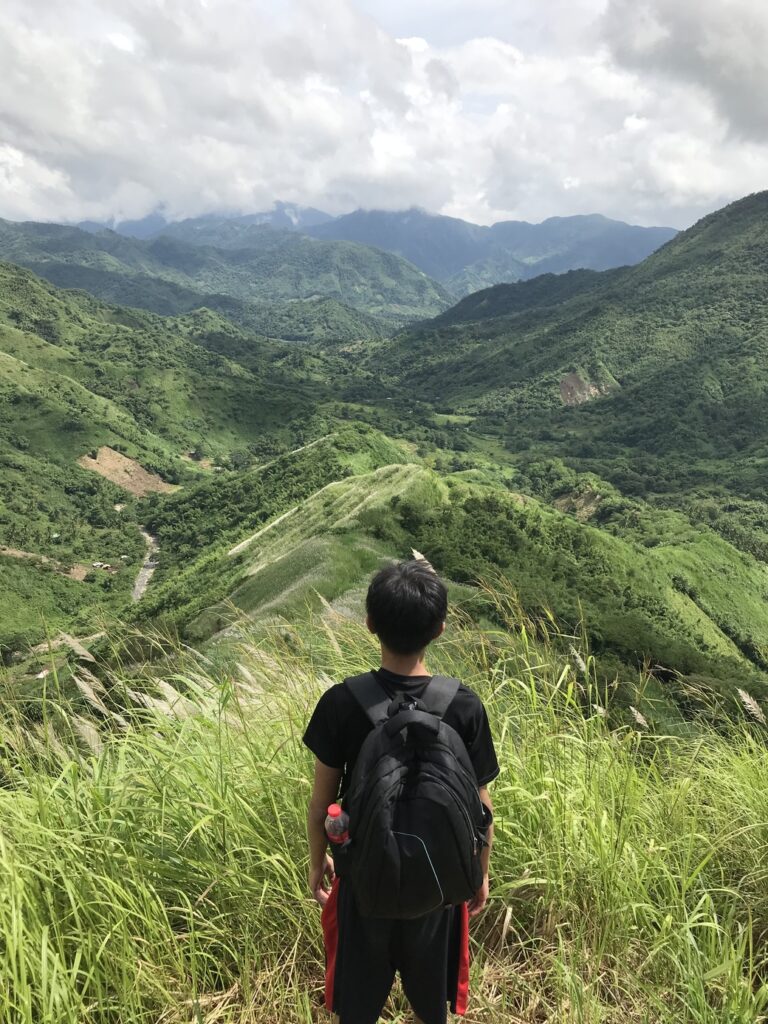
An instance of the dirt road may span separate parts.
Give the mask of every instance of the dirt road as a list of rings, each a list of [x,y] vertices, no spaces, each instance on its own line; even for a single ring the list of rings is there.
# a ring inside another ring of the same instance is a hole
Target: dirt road
[[[157,566],[156,555],[158,548],[156,538],[141,527],[141,533],[145,541],[147,548],[144,562],[136,578],[132,593],[132,602],[138,602],[144,594],[153,575]]]

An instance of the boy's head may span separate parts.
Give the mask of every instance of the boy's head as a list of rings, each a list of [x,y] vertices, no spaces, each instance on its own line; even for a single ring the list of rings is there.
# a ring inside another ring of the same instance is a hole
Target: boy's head
[[[396,563],[381,569],[371,580],[366,599],[366,606],[369,627],[388,650],[398,654],[414,654],[422,650],[441,633],[447,610],[447,591],[444,583],[423,559]]]

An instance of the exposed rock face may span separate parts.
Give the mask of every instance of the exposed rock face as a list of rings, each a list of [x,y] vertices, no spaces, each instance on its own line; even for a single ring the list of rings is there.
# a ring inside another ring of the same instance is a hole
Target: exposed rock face
[[[580,405],[598,396],[602,393],[597,386],[582,379],[575,371],[565,376],[560,383],[560,390],[561,398],[564,404],[570,406]]]
[[[598,509],[602,500],[601,496],[590,488],[580,493],[569,493],[554,500],[553,505],[561,511],[574,514],[581,521],[587,521],[594,516]]]

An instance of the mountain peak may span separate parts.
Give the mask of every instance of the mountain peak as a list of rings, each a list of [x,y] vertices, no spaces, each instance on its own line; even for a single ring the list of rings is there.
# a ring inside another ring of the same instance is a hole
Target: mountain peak
[[[638,262],[676,234],[673,228],[644,228],[609,219],[601,214],[554,217],[537,224],[520,221],[502,221],[488,227],[451,217],[429,213],[417,207],[402,211],[358,210],[311,229],[309,233],[317,238],[354,241],[394,252],[442,282],[457,295],[465,295],[489,285],[530,278],[543,273],[558,273],[580,268],[600,270]]]

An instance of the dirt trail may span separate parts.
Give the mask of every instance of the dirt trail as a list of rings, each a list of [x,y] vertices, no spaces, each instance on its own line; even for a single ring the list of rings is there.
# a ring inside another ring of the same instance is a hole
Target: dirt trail
[[[335,437],[335,433],[330,433],[292,450],[285,452],[254,468],[253,473],[260,472],[269,468],[282,459],[309,449],[330,438]]]
[[[144,562],[136,578],[132,593],[132,602],[138,602],[144,594],[155,571],[157,564],[155,557],[158,547],[156,538],[143,528],[140,531],[145,541],[147,550]]]
[[[281,522],[296,511],[300,506],[296,506],[289,509],[271,522],[240,542],[228,551],[228,556],[232,557],[239,554],[264,533]],[[255,468],[254,472],[261,472],[272,466],[282,458],[305,451],[334,436],[332,432],[308,443],[274,458]]]
[[[294,506],[255,533],[239,543],[234,547],[228,551],[228,556],[232,557],[240,553],[248,547],[251,543],[292,514],[298,510],[299,506]]]
[[[0,555],[21,560],[27,560],[52,566],[56,572],[71,579],[82,582],[90,570],[89,566],[77,563],[68,568],[55,560],[44,555],[26,551],[19,549],[0,545]]]

